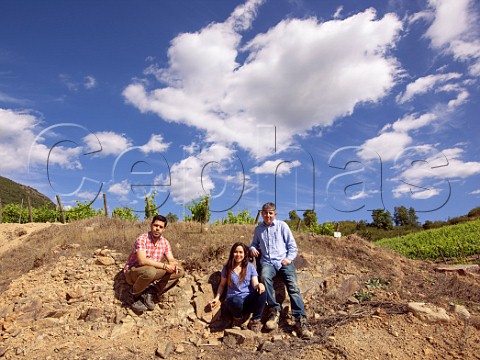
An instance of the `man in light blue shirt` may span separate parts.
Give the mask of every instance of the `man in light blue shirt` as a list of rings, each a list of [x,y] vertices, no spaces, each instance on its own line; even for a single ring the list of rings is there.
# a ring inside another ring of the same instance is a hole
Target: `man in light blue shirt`
[[[267,302],[271,310],[269,319],[265,325],[267,329],[272,330],[277,329],[281,308],[280,304],[276,301],[273,283],[273,277],[278,273],[282,276],[290,298],[292,310],[292,314],[295,319],[297,332],[300,337],[305,338],[311,338],[313,335],[307,326],[303,300],[299,289],[296,272],[293,261],[297,255],[298,249],[292,233],[289,227],[285,222],[275,219],[276,215],[275,204],[270,202],[262,205],[262,213],[263,223],[258,225],[255,229],[252,243],[250,246],[250,253],[252,256],[260,259],[261,271],[261,278],[264,283],[267,294]]]

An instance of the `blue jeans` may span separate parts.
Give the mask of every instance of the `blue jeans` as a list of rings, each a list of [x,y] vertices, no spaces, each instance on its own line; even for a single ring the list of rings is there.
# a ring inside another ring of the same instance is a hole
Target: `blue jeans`
[[[262,263],[261,266],[261,277],[266,288],[267,298],[267,302],[270,307],[280,312],[281,308],[280,304],[276,301],[273,283],[273,277],[278,273],[282,276],[291,302],[292,314],[296,321],[300,321],[301,318],[306,317],[303,300],[300,291],[298,284],[295,266],[292,262],[288,266],[283,266],[277,271],[273,265]]]
[[[261,318],[266,302],[267,295],[265,291],[260,295],[256,290],[248,295],[244,298],[237,296],[233,296],[226,299],[226,308],[234,317],[238,318],[248,313],[253,312],[252,316],[252,320],[258,320]]]

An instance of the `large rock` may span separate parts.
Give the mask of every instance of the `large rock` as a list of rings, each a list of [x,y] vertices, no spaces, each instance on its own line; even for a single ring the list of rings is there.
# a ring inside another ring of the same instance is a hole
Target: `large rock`
[[[226,346],[233,347],[237,345],[242,345],[251,346],[255,345],[258,336],[254,331],[249,330],[225,329],[224,333],[223,342]]]
[[[438,307],[434,305],[418,302],[411,302],[407,304],[408,310],[412,312],[415,316],[423,321],[430,323],[437,323],[444,322],[442,323],[448,322],[451,320],[444,308]]]

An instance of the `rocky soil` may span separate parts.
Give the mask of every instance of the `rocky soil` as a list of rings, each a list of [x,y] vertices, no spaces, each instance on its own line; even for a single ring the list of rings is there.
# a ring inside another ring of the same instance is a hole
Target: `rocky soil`
[[[299,279],[311,327],[315,335],[312,340],[302,340],[296,337],[289,311],[289,302],[279,282],[277,291],[285,310],[278,330],[254,334],[248,330],[228,328],[229,319],[223,315],[220,308],[211,311],[206,305],[213,295],[222,261],[212,262],[210,271],[189,271],[176,287],[158,296],[158,304],[154,311],[138,315],[129,310],[131,298],[121,270],[128,255],[102,247],[85,256],[75,242],[67,244],[74,255],[64,256],[61,248],[51,250],[58,253],[56,264],[41,264],[12,281],[0,295],[0,357],[10,359],[254,359],[480,359],[480,274],[478,266],[459,268],[442,268],[437,264],[410,260],[379,248],[355,236],[337,239],[304,237],[296,238],[301,251],[296,261]],[[27,241],[32,233],[28,225],[0,224],[0,250]],[[8,252],[0,252],[2,258]]]

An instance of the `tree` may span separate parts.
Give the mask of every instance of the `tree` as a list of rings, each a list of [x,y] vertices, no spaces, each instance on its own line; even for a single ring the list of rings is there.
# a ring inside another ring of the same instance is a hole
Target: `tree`
[[[150,218],[158,214],[157,207],[155,202],[154,199],[156,195],[156,192],[154,191],[151,196],[146,196],[145,199],[145,219]]]
[[[419,226],[418,221],[418,216],[417,216],[414,208],[412,207],[410,207],[408,211],[408,224],[412,226]]]
[[[480,217],[480,207],[476,207],[472,209],[468,212],[467,216],[470,217]]]
[[[207,195],[200,198],[198,202],[192,199],[192,205],[187,205],[186,208],[191,211],[191,216],[184,215],[184,221],[195,221],[203,223],[206,222],[207,224],[210,219],[209,200],[209,196]]]
[[[170,223],[174,223],[178,221],[179,219],[177,215],[170,212],[165,216],[168,222]]]
[[[291,210],[289,213],[289,218],[292,223],[297,223],[300,218],[298,215],[295,210]]]
[[[367,227],[367,222],[365,220],[361,220],[357,223],[356,228],[356,230],[365,230]]]
[[[383,209],[377,209],[372,211],[372,218],[373,220],[372,225],[375,227],[383,229],[391,229],[393,226],[393,222],[391,214],[388,210],[386,211]]]
[[[394,207],[394,211],[393,222],[394,220],[396,226],[404,226],[408,224],[409,222],[409,214],[405,206],[396,206],[398,207]]]
[[[306,226],[309,227],[317,225],[318,221],[318,219],[315,211],[313,210],[306,210],[303,214],[303,220]]]
[[[395,223],[396,226],[419,226],[418,223],[418,217],[416,214],[415,210],[412,206],[407,210],[405,206],[394,207],[394,214],[393,219]]]

